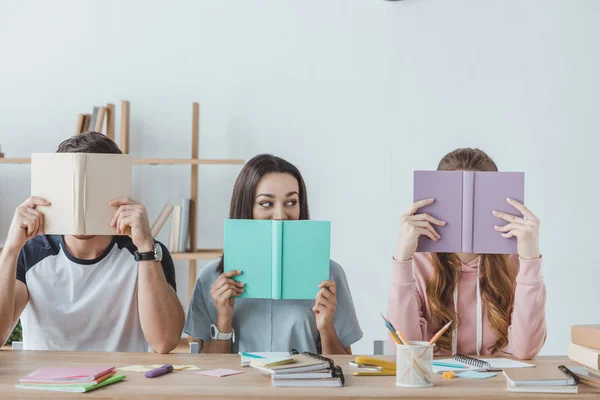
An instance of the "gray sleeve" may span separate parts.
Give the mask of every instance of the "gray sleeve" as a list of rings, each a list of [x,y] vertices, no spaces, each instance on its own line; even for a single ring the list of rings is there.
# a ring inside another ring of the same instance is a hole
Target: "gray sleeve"
[[[359,324],[345,273],[340,265],[331,261],[331,278],[336,284],[336,292],[337,306],[334,317],[334,327],[341,344],[344,348],[349,346],[355,343],[362,338],[363,334]]]
[[[204,300],[202,283],[199,278],[196,282],[185,323],[184,332],[192,337],[200,339],[207,343],[211,341],[210,332],[210,325],[214,323],[210,315],[206,304]]]

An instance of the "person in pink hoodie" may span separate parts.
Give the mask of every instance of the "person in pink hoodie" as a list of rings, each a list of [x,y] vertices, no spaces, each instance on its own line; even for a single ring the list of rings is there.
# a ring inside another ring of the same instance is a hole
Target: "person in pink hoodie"
[[[515,215],[494,211],[494,215],[499,218],[499,224],[495,228],[504,238],[516,237],[518,244],[518,257],[494,254],[440,253],[416,253],[419,236],[424,235],[435,241],[441,238],[434,226],[442,226],[446,223],[429,214],[419,213],[419,209],[431,203],[436,199],[424,199],[414,203],[401,218],[399,237],[396,251],[392,261],[392,273],[387,312],[389,321],[410,340],[429,340],[442,327],[452,320],[452,325],[437,342],[436,354],[460,354],[473,355],[508,354],[519,359],[530,359],[536,356],[544,344],[546,336],[545,306],[546,292],[542,274],[542,258],[539,251],[539,220],[526,206],[510,198],[506,201],[515,208]],[[439,170],[498,171],[497,166],[487,154],[478,149],[463,148],[453,151],[443,157],[438,166]]]

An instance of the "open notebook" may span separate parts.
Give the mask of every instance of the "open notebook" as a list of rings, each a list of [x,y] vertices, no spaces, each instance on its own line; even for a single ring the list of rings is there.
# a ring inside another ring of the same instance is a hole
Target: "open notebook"
[[[459,372],[472,370],[473,371],[480,371],[501,370],[513,368],[528,368],[535,367],[535,365],[506,358],[475,358],[458,354],[451,358],[434,360],[433,372],[437,373],[441,373],[449,371]],[[463,368],[439,365],[439,364],[458,365],[462,366]]]

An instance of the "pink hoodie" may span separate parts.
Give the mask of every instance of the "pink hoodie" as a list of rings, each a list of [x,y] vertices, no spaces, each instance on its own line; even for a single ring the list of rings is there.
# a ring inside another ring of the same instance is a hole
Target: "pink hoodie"
[[[393,325],[405,335],[408,340],[429,340],[441,327],[433,322],[426,294],[427,283],[434,274],[428,253],[415,253],[413,259],[402,262],[393,260],[391,284],[388,301],[387,317]],[[518,270],[515,293],[514,308],[508,333],[509,344],[503,351],[521,359],[530,359],[536,356],[544,344],[546,335],[545,309],[546,291],[541,271],[542,259],[523,260],[514,256],[510,258]],[[458,304],[457,311],[460,318],[457,339],[457,352],[461,354],[477,355],[477,281],[479,257],[468,264],[462,264],[458,290]],[[482,312],[482,332],[481,355],[489,355],[491,346],[495,343],[497,338],[491,330],[485,305],[480,303]],[[439,351],[435,354],[444,354]]]

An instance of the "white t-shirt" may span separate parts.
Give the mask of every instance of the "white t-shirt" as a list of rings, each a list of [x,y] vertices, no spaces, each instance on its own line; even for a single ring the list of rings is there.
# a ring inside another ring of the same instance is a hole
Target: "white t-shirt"
[[[20,252],[17,268],[17,279],[26,284],[29,292],[29,301],[21,316],[23,331],[23,348],[27,350],[117,351],[122,352],[148,352],[148,346],[142,331],[139,317],[137,288],[138,278],[138,265],[133,256],[136,248],[128,236],[116,236],[103,254],[94,260],[83,260],[75,258],[67,250],[62,236],[46,235],[29,240]],[[176,288],[173,261],[166,248],[161,244],[163,255],[162,265],[166,279],[172,287]]]

